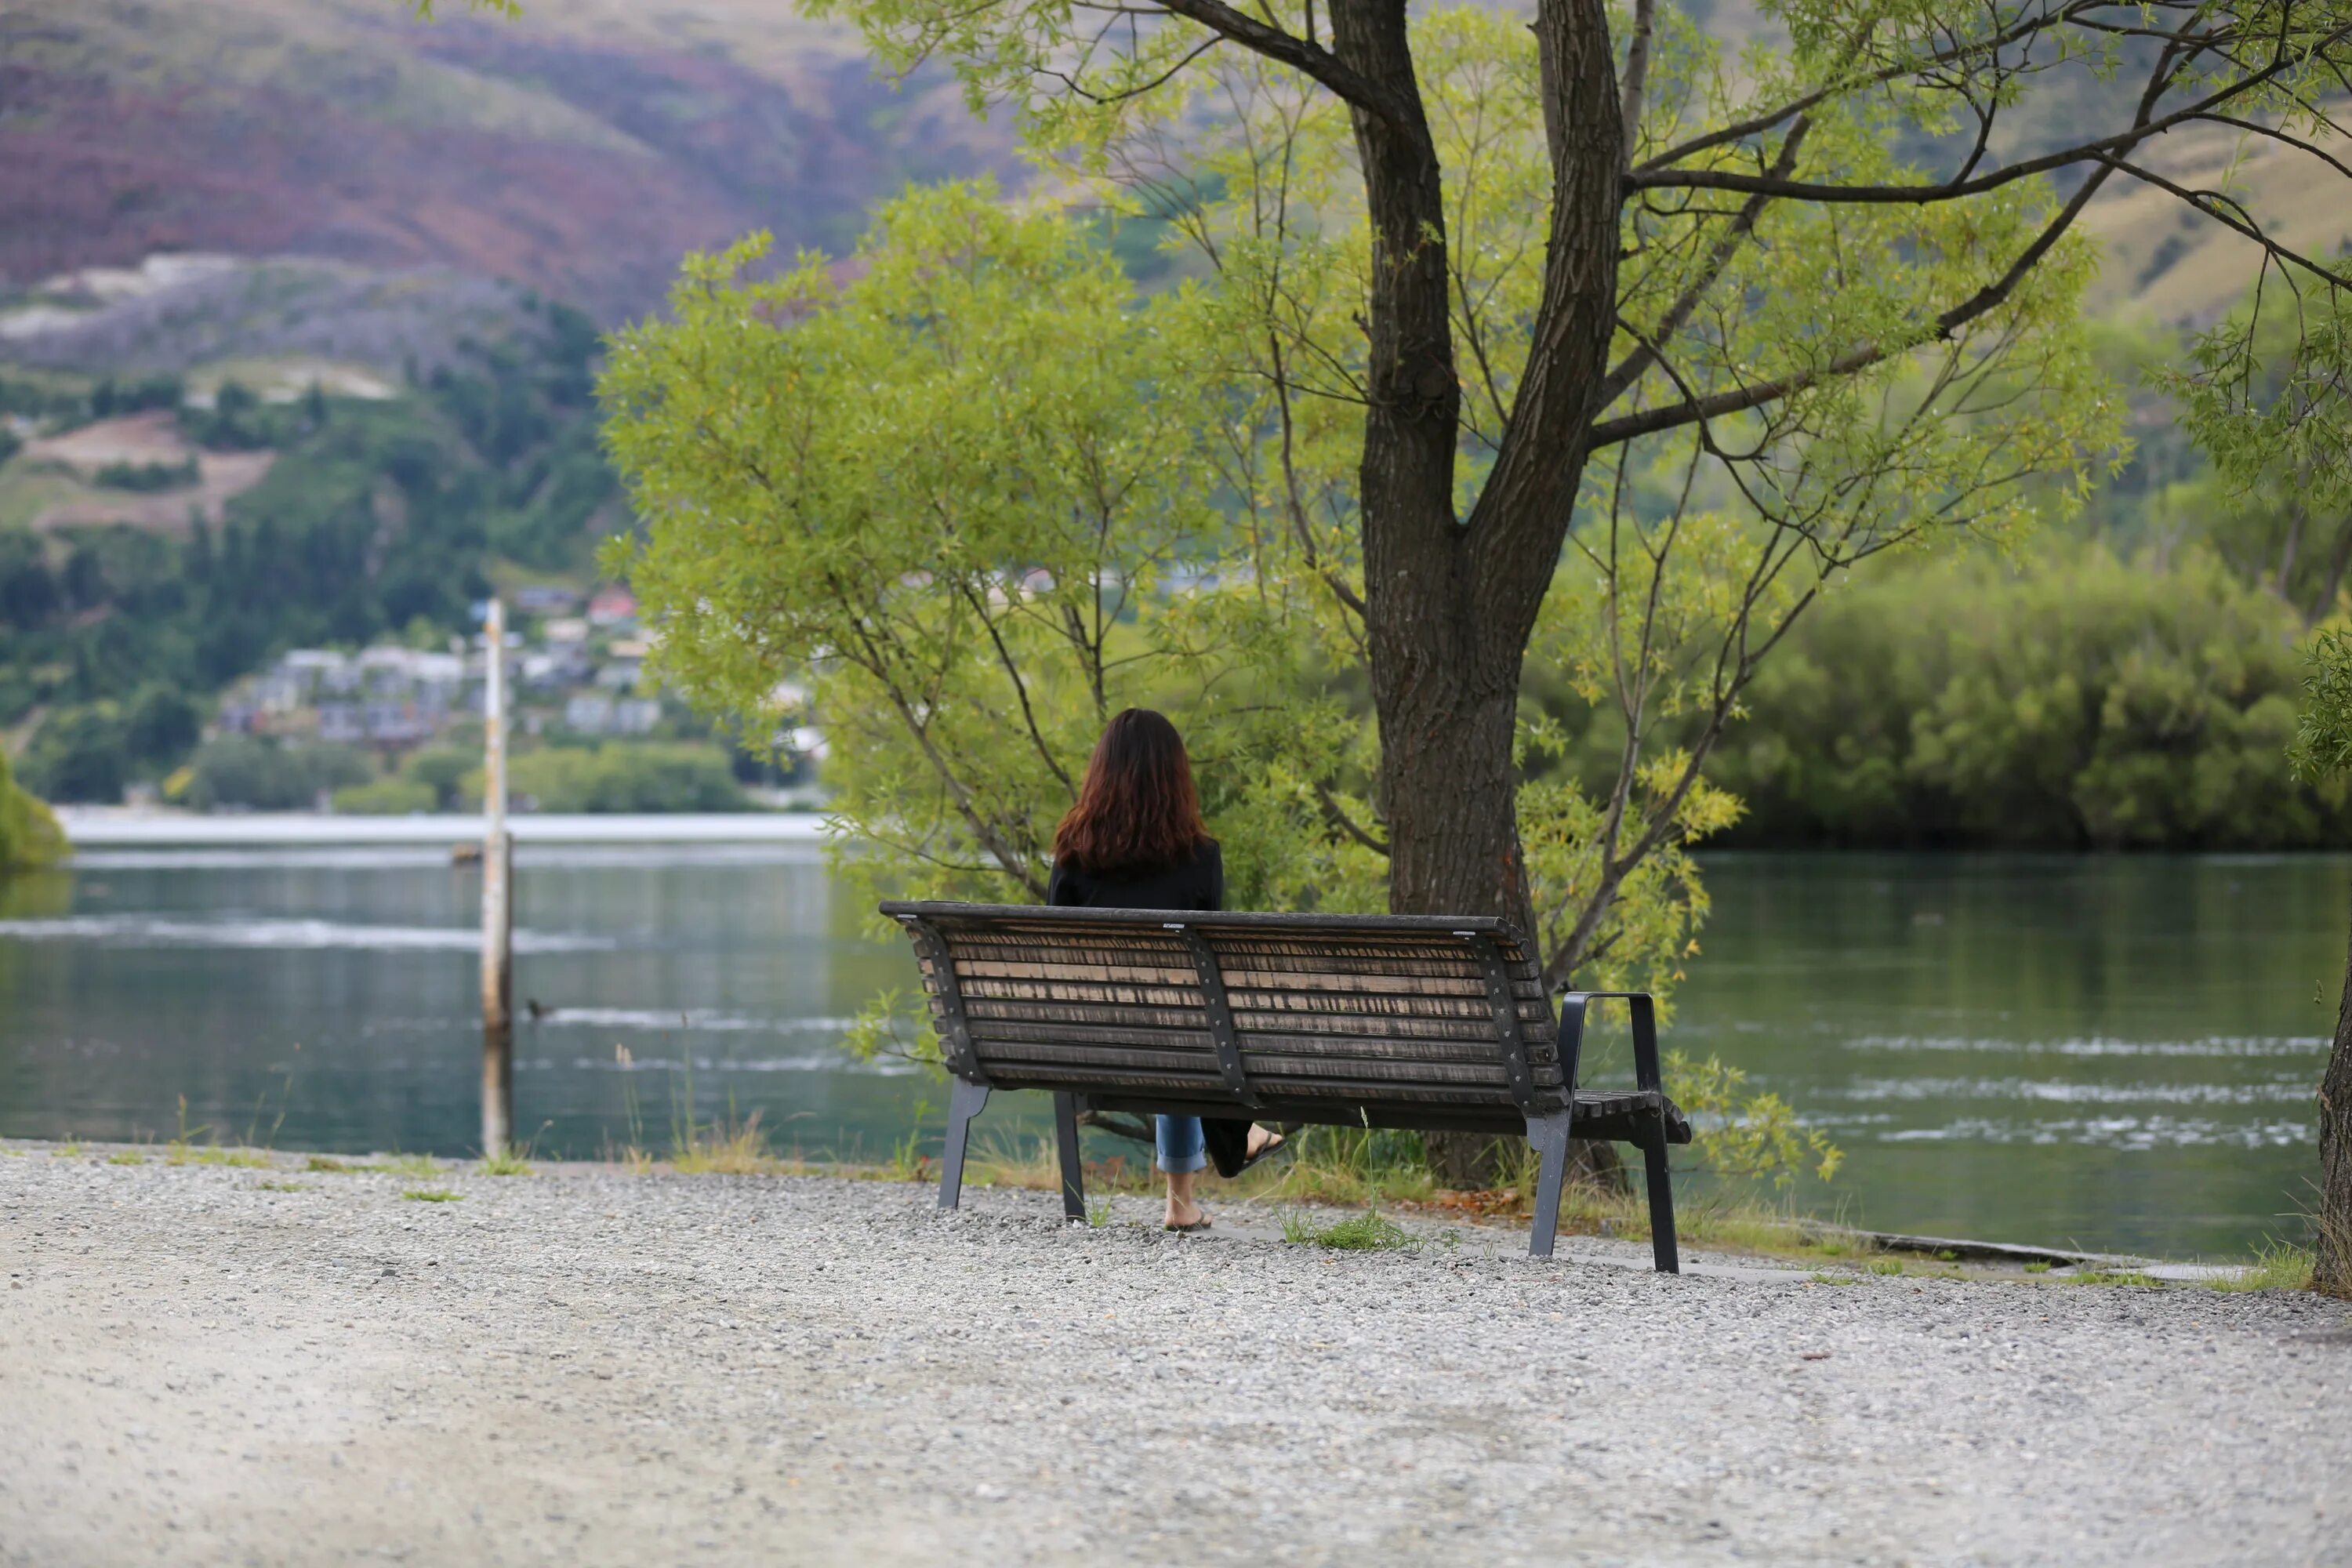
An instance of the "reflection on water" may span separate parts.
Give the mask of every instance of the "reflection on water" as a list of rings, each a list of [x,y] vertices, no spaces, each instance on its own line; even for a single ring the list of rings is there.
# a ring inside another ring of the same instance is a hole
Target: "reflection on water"
[[[1669,1043],[1694,1055],[1717,1053],[1831,1131],[1850,1156],[1838,1187],[1796,1197],[1884,1227],[2182,1253],[2230,1250],[2296,1224],[2315,1158],[2309,1106],[2326,1051],[2352,890],[2352,862],[2332,858],[2062,858],[1736,855],[1707,859],[1715,912],[1675,1009]],[[186,1123],[306,1148],[467,1152],[476,1128],[478,873],[430,848],[124,849],[81,856],[70,871],[0,880],[0,1135],[162,1138]],[[835,1045],[847,1019],[880,988],[914,984],[903,946],[867,939],[810,850],[790,846],[525,847],[519,853],[518,1004],[518,1113],[543,1152],[591,1157],[644,1126],[659,1145],[677,1117],[759,1113],[786,1148],[872,1157],[887,1152],[941,1086],[904,1063],[851,1063]],[[1000,1098],[982,1126],[1032,1136],[1044,1118],[1026,1096]],[[1601,1041],[1593,1068],[1623,1075],[1623,1042]]]

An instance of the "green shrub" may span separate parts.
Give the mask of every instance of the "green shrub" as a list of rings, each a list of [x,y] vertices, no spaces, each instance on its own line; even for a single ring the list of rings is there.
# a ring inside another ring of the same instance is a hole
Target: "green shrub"
[[[431,792],[431,805],[425,809],[454,810],[461,804],[467,776],[479,769],[480,749],[449,745],[423,746],[405,759],[399,773],[402,780]]]
[[[116,703],[105,701],[54,708],[45,715],[26,747],[20,763],[26,787],[48,800],[110,805],[121,801],[130,765],[124,723]]]
[[[373,771],[365,754],[352,747],[331,743],[286,743],[264,737],[229,736],[209,741],[197,749],[191,764],[193,772],[188,798],[198,809],[308,810],[325,794],[368,783]]]
[[[540,811],[568,813],[659,813],[739,810],[747,804],[723,749],[707,745],[648,743],[609,743],[592,748],[548,747],[519,754],[510,763],[509,796]],[[467,804],[478,805],[483,785],[478,769],[466,780]]]
[[[201,735],[197,707],[186,694],[166,683],[152,682],[141,688],[125,709],[123,719],[123,745],[132,763],[159,767],[175,763],[196,745]]]
[[[201,476],[197,462],[193,458],[177,464],[154,462],[140,463],[122,461],[104,464],[92,475],[93,482],[100,487],[141,493],[152,493],[192,487],[199,482]]]
[[[428,785],[403,777],[390,777],[338,789],[331,795],[334,810],[341,814],[394,816],[430,812],[437,806],[437,795]]]
[[[63,833],[47,805],[13,781],[5,753],[0,752],[0,871],[47,865],[63,857],[68,847]]]
[[[1716,1174],[1736,1180],[1766,1183],[1782,1191],[1794,1186],[1801,1176],[1810,1175],[1824,1182],[1833,1181],[1845,1155],[1820,1129],[1803,1125],[1793,1108],[1777,1093],[1747,1091],[1745,1071],[1711,1056],[1695,1063],[1680,1050],[1668,1050],[1662,1063],[1666,1091],[1694,1122],[1695,1152],[1702,1163]]]
[[[2286,763],[2302,671],[2300,619],[2273,595],[2239,581],[2209,554],[2193,551],[2163,571],[2127,563],[2097,546],[2059,552],[2014,571],[1983,560],[1884,577],[1832,597],[1809,615],[1759,671],[1744,719],[1727,732],[1710,771],[1716,783],[1743,797],[1747,814],[1725,841],[1748,844],[1971,845],[2051,847],[2285,847],[2352,843],[2345,787],[2296,784]]]

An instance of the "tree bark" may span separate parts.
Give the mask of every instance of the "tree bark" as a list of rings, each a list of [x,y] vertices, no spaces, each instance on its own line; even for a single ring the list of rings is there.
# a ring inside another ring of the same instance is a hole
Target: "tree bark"
[[[1469,520],[1454,511],[1460,390],[1451,340],[1444,202],[1440,171],[1413,74],[1403,0],[1339,0],[1332,13],[1334,54],[1408,112],[1352,112],[1374,238],[1368,323],[1370,401],[1360,477],[1371,685],[1382,746],[1378,795],[1389,828],[1389,900],[1392,912],[1499,915],[1533,932],[1532,907],[1516,823],[1515,721],[1524,651],[1565,541],[1603,375],[1613,321],[1623,139],[1605,11],[1601,0],[1541,0],[1537,22],[1555,188],[1544,285],[1528,368],[1495,466]],[[1480,1185],[1494,1176],[1486,1139],[1441,1134],[1429,1141],[1441,1180]]]
[[[2317,1096],[2321,1173],[2314,1288],[2336,1296],[2352,1298],[2352,952],[2348,952],[2345,985],[2330,1059]]]

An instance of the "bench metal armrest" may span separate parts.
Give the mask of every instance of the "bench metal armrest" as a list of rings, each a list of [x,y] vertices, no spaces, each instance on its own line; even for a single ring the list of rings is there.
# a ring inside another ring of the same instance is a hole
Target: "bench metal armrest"
[[[1587,1006],[1593,1000],[1627,1000],[1631,1016],[1637,1088],[1663,1092],[1662,1069],[1657,1040],[1654,1003],[1651,994],[1630,992],[1567,992],[1561,994],[1559,1027],[1560,1055],[1564,1074],[1572,1092],[1577,1080],[1574,1070],[1580,1055]]]

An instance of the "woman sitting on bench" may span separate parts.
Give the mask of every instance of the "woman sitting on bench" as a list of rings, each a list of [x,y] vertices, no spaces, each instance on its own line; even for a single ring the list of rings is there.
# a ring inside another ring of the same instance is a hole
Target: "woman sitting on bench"
[[[1129,708],[1110,721],[1093,752],[1077,799],[1057,827],[1046,901],[1051,905],[1184,911],[1221,910],[1223,889],[1220,847],[1205,830],[1185,747],[1171,722],[1157,711]],[[1282,1144],[1281,1136],[1247,1121],[1156,1116],[1158,1166],[1167,1178],[1166,1228],[1189,1233],[1209,1229],[1211,1218],[1193,1200],[1194,1174],[1213,1159],[1221,1176],[1234,1176]]]

